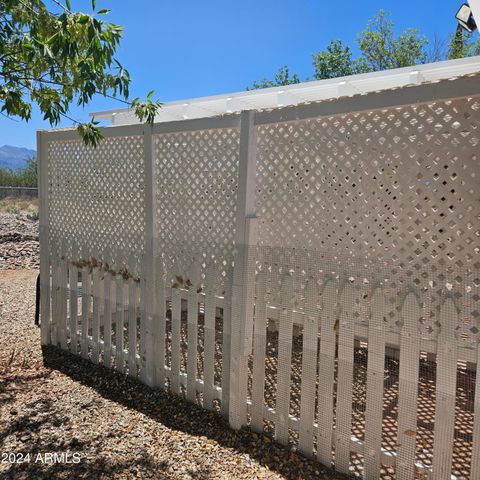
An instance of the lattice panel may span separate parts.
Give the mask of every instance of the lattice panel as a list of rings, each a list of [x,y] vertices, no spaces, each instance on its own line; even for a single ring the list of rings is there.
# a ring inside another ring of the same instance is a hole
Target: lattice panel
[[[480,267],[478,186],[480,139],[480,100],[475,98],[359,113],[280,124],[258,126],[257,189],[257,211],[260,219],[259,245],[300,250],[303,256],[313,251],[321,253],[329,263],[342,258],[339,264],[380,265],[386,270],[391,293],[391,310],[388,317],[391,328],[398,328],[398,294],[410,285],[423,289],[423,316],[420,330],[425,336],[436,335],[435,312],[445,294],[454,294],[463,319],[459,334],[463,342],[471,342],[478,326],[478,301],[470,298],[479,281],[474,272]]]
[[[142,136],[105,138],[96,149],[86,146],[82,141],[48,141],[48,185],[51,247],[54,252],[62,238],[74,239],[77,243],[91,251],[110,251],[112,254],[126,258],[130,255],[140,256],[144,249],[145,239],[145,177]]]
[[[201,254],[205,259],[205,266],[209,259],[214,258],[226,265],[232,259],[235,235],[235,220],[238,179],[239,145],[239,129],[217,129],[154,135],[154,158],[156,173],[156,213],[159,242],[159,252],[163,254],[166,260],[167,274],[171,276],[190,269],[189,261]]]

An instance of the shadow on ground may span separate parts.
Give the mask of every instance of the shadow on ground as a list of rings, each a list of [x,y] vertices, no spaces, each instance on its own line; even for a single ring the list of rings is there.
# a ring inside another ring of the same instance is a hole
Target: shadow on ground
[[[154,390],[134,379],[54,347],[44,345],[42,352],[45,367],[56,370],[68,376],[75,381],[94,389],[103,397],[137,411],[166,426],[171,429],[181,431],[190,435],[206,437],[224,447],[232,449],[251,458],[288,479],[320,478],[325,479],[337,479],[348,478],[337,474],[316,462],[273,442],[271,438],[251,431],[247,427],[237,432],[232,430],[225,419],[216,413],[207,411],[187,402],[180,397],[160,390]],[[209,478],[209,473],[204,471],[196,478]],[[161,471],[162,465],[156,465],[157,471]],[[97,469],[102,465],[96,465],[91,467]],[[120,464],[118,470],[123,469]]]

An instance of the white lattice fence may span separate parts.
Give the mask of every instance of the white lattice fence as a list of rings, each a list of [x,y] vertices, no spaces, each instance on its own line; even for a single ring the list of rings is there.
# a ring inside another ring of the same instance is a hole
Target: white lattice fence
[[[480,377],[476,374],[479,354],[480,292],[478,170],[480,134],[480,94],[458,97],[472,81],[459,79],[439,84],[322,104],[144,127],[140,125],[105,128],[106,139],[96,151],[83,145],[72,131],[39,134],[41,211],[42,340],[118,370],[227,415],[234,429],[248,423],[256,430],[270,432],[278,441],[339,470],[370,478],[475,478],[480,475]]]

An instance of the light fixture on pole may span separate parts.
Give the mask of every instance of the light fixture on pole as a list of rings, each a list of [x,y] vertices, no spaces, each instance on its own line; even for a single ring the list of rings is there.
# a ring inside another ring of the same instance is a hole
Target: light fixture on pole
[[[473,32],[477,27],[474,19],[472,13],[470,6],[467,4],[463,4],[457,12],[455,16],[458,22],[461,27],[469,32]]]

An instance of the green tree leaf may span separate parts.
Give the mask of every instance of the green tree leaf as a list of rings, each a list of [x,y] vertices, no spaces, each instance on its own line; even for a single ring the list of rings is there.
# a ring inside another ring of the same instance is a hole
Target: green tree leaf
[[[16,116],[26,121],[31,117],[32,105],[36,104],[45,119],[55,126],[65,116],[75,124],[86,143],[95,147],[102,140],[101,131],[96,121],[83,123],[69,116],[69,109],[73,102],[83,105],[88,104],[96,94],[116,99],[132,107],[129,97],[130,74],[114,57],[122,37],[123,27],[99,19],[93,14],[71,11],[71,2],[66,0],[65,7],[61,13],[50,11],[43,0],[30,1],[31,8],[25,8],[24,3],[10,0],[0,0],[0,111],[8,116]],[[152,101],[152,91],[144,103],[137,102],[134,107],[141,121],[153,122],[161,103]],[[92,0],[92,10],[96,10],[96,1]],[[97,14],[103,15],[109,11],[102,9]]]

